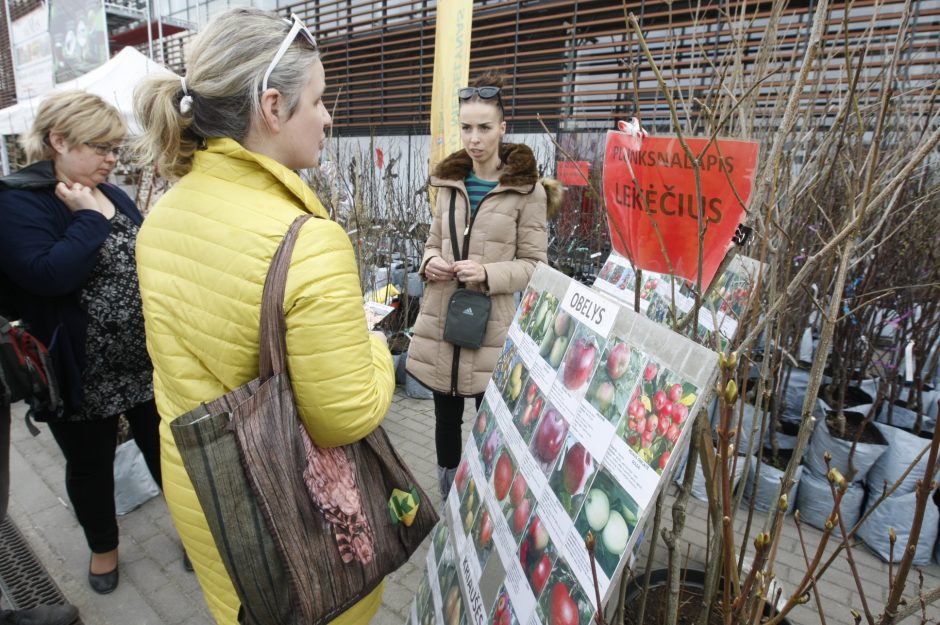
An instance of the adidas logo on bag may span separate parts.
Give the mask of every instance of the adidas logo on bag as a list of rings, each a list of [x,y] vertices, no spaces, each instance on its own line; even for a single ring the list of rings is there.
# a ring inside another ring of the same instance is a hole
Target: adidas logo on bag
[[[462,314],[472,316],[474,316],[474,313],[471,307],[468,307],[468,308],[464,310]]]

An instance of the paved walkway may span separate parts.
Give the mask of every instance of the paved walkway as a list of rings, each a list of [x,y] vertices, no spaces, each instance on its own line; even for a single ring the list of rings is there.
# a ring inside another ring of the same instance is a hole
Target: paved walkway
[[[119,520],[121,535],[121,586],[111,595],[97,596],[87,587],[86,574],[89,554],[84,538],[67,502],[63,481],[63,459],[47,428],[35,439],[27,433],[22,417],[23,406],[14,406],[11,459],[11,491],[10,515],[67,598],[79,607],[85,625],[213,625],[194,576],[182,570],[180,545],[163,500],[157,497]],[[400,388],[384,426],[432,499],[438,505],[434,451],[432,402],[407,399]],[[411,601],[423,573],[424,547],[408,563],[387,580],[382,608],[370,625],[398,625],[406,623]],[[862,609],[846,560],[841,557],[818,584],[825,610],[825,625],[853,625],[850,608]],[[872,613],[879,614],[887,595],[888,567],[865,548],[855,549],[856,564]],[[790,589],[805,569],[795,527],[792,521],[785,524],[776,570],[784,586]],[[692,562],[701,560],[706,539],[704,503],[692,500],[688,513],[686,537]],[[792,623],[807,625],[821,622],[813,601],[797,608],[790,618]],[[922,568],[925,591],[940,585],[940,567],[935,564]],[[940,623],[940,606],[927,606],[927,622]],[[821,533],[811,528],[803,529],[808,544],[815,546]],[[912,572],[905,595],[911,597],[918,582],[918,573]],[[914,617],[908,623],[922,622]]]

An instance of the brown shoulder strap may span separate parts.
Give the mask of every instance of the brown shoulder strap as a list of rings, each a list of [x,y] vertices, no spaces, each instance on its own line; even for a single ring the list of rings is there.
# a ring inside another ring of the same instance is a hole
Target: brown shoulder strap
[[[300,230],[304,223],[314,216],[310,214],[304,214],[294,220],[281,242],[272,259],[263,289],[261,310],[260,327],[259,375],[261,380],[265,380],[276,374],[286,371],[286,325],[283,308],[286,280],[293,249]]]

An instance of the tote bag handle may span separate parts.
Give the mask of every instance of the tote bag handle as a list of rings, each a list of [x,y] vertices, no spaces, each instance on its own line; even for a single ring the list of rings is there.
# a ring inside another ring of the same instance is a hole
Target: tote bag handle
[[[294,220],[278,247],[272,259],[263,289],[261,308],[259,344],[259,377],[263,381],[275,375],[286,371],[286,325],[283,308],[287,274],[289,269],[292,252],[301,228],[305,222],[315,215],[303,214]]]

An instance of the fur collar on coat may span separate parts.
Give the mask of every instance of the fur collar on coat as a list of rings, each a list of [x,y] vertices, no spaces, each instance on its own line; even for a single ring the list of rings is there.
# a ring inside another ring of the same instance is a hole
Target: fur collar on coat
[[[500,147],[500,157],[504,165],[504,170],[499,179],[499,184],[506,187],[529,188],[540,181],[546,191],[547,201],[547,215],[549,219],[554,218],[560,209],[564,193],[563,186],[558,181],[548,178],[539,179],[538,169],[532,150],[525,144],[503,143]],[[439,179],[449,181],[463,181],[472,170],[472,159],[464,148],[463,149],[453,153],[437,164],[432,176]]]

